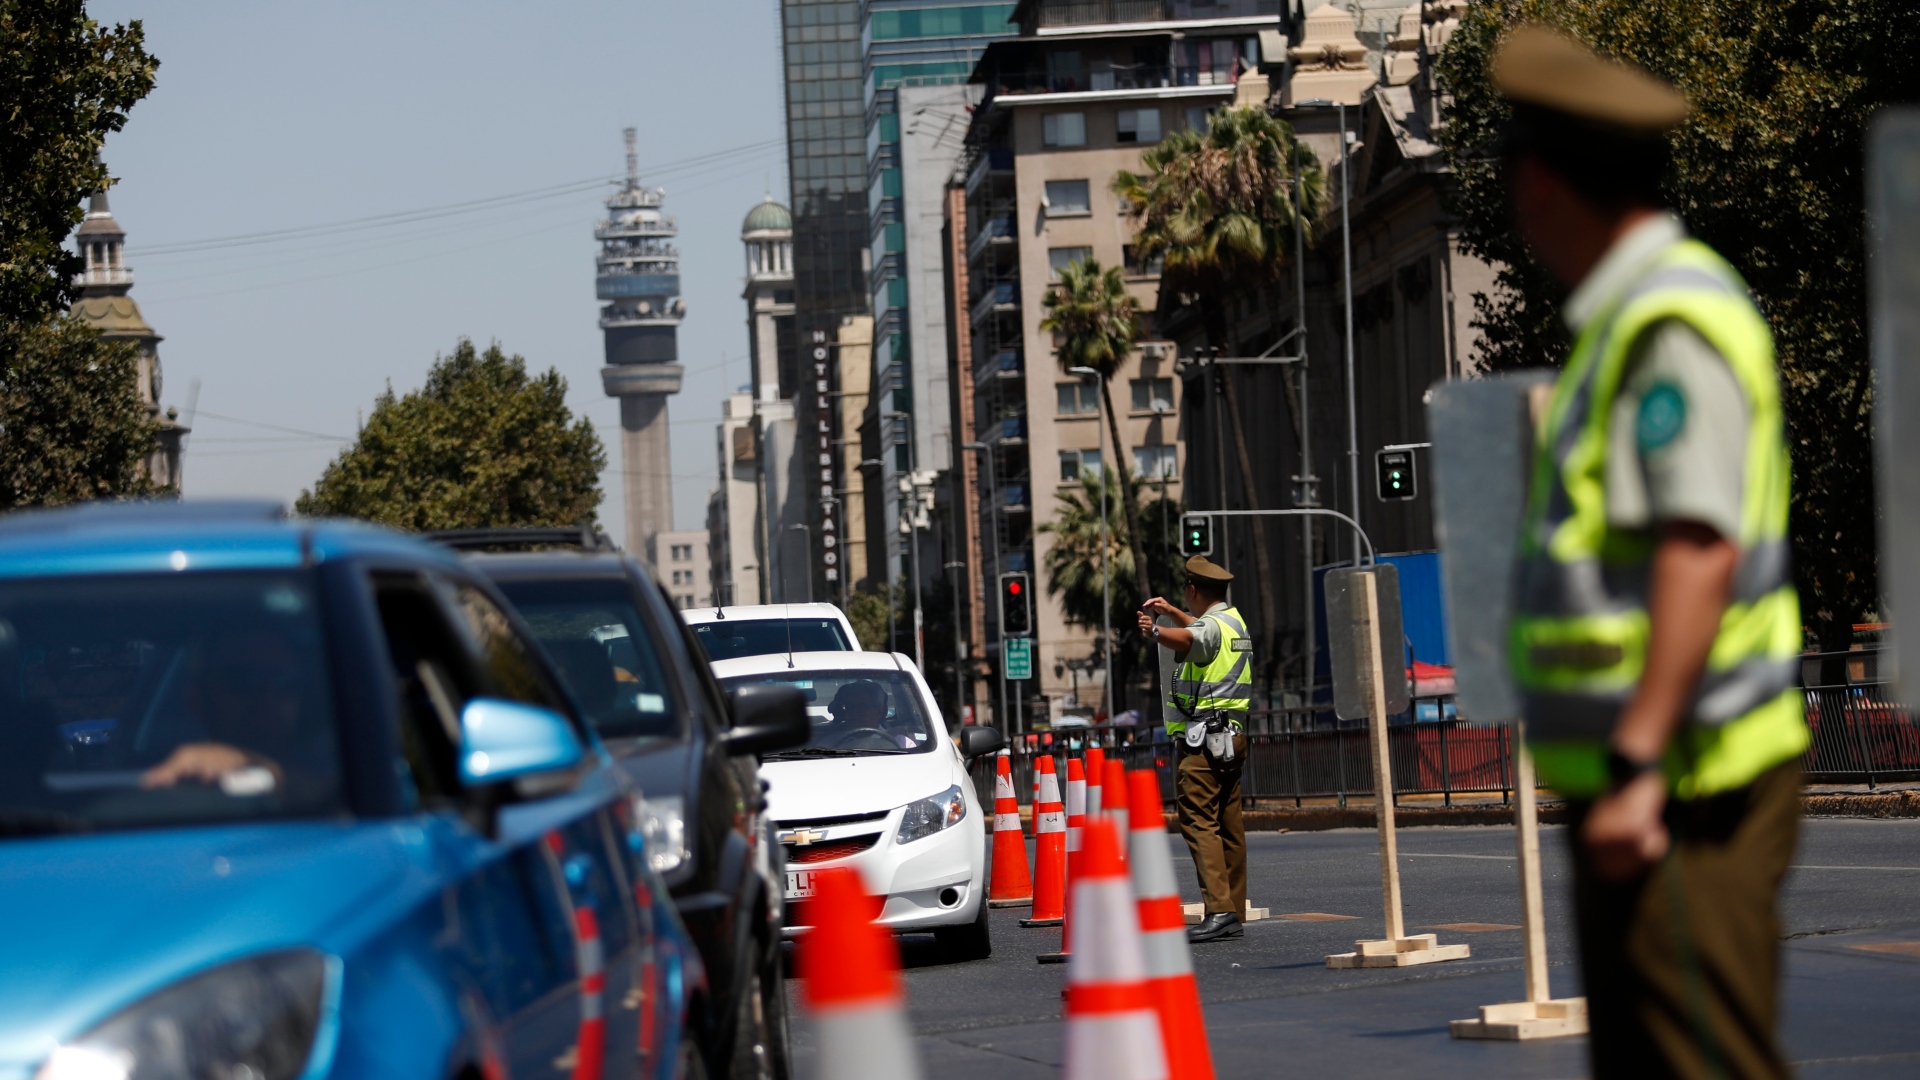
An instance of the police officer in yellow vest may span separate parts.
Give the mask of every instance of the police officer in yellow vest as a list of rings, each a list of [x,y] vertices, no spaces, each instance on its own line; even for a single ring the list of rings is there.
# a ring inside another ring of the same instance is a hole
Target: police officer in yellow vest
[[[1179,665],[1169,696],[1175,708],[1168,713],[1165,728],[1177,746],[1176,789],[1179,822],[1195,863],[1205,901],[1205,918],[1187,933],[1193,943],[1243,936],[1241,917],[1246,905],[1247,855],[1241,808],[1241,775],[1247,752],[1245,721],[1251,705],[1253,652],[1243,616],[1225,601],[1232,574],[1199,555],[1186,562],[1185,612],[1156,596],[1143,605],[1139,619],[1140,629],[1174,652]],[[1159,627],[1155,616],[1168,616],[1177,626]]]
[[[1499,149],[1517,229],[1538,261],[1572,290],[1561,308],[1575,343],[1538,429],[1510,650],[1540,781],[1570,798],[1576,902],[1594,1076],[1785,1077],[1775,1034],[1780,929],[1775,900],[1796,840],[1801,753],[1809,741],[1794,676],[1803,634],[1788,562],[1789,468],[1771,334],[1736,270],[1687,231],[1660,196],[1668,132],[1685,121],[1690,105],[1680,91],[1642,70],[1601,58],[1553,30],[1525,26],[1511,32],[1493,56],[1493,83],[1514,108]]]

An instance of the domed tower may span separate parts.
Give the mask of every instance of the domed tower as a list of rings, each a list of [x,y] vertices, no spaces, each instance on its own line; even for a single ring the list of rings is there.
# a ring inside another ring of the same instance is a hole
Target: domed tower
[[[606,304],[601,311],[606,364],[601,371],[605,392],[621,402],[621,461],[626,509],[625,548],[653,559],[652,537],[673,528],[672,495],[667,400],[681,389],[683,367],[677,363],[676,332],[686,307],[679,297],[677,222],[661,213],[664,190],[641,187],[638,173],[635,128],[625,129],[627,176],[620,190],[606,200],[607,216],[594,230],[601,247],[597,261],[596,294]]]
[[[148,477],[158,486],[178,488],[181,478],[181,443],[188,430],[169,416],[160,416],[159,403],[163,380],[156,347],[162,338],[145,321],[135,301],[129,295],[134,276],[124,260],[125,233],[113,216],[105,190],[91,195],[87,213],[74,238],[86,266],[74,280],[81,293],[71,313],[98,330],[104,339],[133,342],[137,351],[137,392],[158,424],[157,444],[145,463]]]
[[[754,397],[761,401],[791,399],[795,389],[797,346],[793,338],[794,294],[792,223],[790,211],[769,195],[744,217],[741,236],[745,248],[747,276],[743,298],[747,301]]]

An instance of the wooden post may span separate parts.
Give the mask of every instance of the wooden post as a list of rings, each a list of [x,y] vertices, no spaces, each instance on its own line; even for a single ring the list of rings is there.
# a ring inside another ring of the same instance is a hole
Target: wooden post
[[[1538,827],[1536,779],[1530,753],[1526,750],[1523,723],[1512,724],[1517,857],[1522,899],[1524,1000],[1482,1007],[1478,1019],[1452,1021],[1449,1028],[1454,1038],[1519,1040],[1587,1034],[1588,1028],[1585,997],[1555,1000],[1551,997],[1544,927],[1544,911]]]
[[[1365,622],[1355,634],[1367,654],[1362,668],[1367,680],[1366,694],[1370,722],[1386,935],[1383,939],[1356,941],[1356,952],[1328,955],[1326,965],[1336,969],[1410,966],[1469,957],[1471,948],[1466,944],[1440,946],[1434,934],[1407,936],[1404,927],[1397,857],[1391,765],[1386,708],[1384,655],[1378,632],[1379,620],[1377,583],[1373,573],[1359,574],[1358,587],[1364,591],[1359,610]]]

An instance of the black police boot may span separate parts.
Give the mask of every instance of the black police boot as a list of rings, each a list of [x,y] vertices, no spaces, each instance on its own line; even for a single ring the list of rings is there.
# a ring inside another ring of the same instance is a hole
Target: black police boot
[[[1245,931],[1238,915],[1226,912],[1208,914],[1200,924],[1188,928],[1187,936],[1190,943],[1199,943],[1231,938],[1242,938]]]

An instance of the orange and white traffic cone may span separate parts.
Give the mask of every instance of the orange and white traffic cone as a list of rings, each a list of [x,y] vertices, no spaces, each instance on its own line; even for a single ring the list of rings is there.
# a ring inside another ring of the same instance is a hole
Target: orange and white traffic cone
[[[1157,812],[1161,802],[1158,774],[1153,770],[1135,770],[1128,776],[1131,817],[1129,866],[1142,934],[1148,984],[1161,1024],[1172,1080],[1213,1080],[1214,1074],[1176,879],[1169,851],[1164,818]]]
[[[1080,874],[1074,881],[1072,902],[1077,946],[1068,962],[1065,1020],[1064,1080],[1171,1080],[1161,1026],[1147,979],[1147,968],[1134,897],[1120,853],[1120,838],[1111,821],[1095,819],[1086,824]]]
[[[600,1080],[603,1074],[605,1051],[605,1022],[603,1004],[605,987],[604,952],[594,907],[581,903],[574,908],[576,956],[580,977],[580,1015],[572,1080]]]
[[[1091,817],[1098,817],[1104,811],[1104,793],[1103,788],[1106,781],[1105,756],[1103,748],[1091,747],[1085,753],[1085,765],[1087,788],[1086,813]]]
[[[993,907],[1024,906],[1032,902],[1034,892],[1027,862],[1026,850],[1011,773],[1009,752],[1003,749],[996,758],[994,829],[993,834],[993,860],[988,904]]]
[[[1049,754],[1037,758],[1040,793],[1034,816],[1036,845],[1034,865],[1033,909],[1031,918],[1022,921],[1020,925],[1028,927],[1060,925],[1064,919],[1066,890],[1067,826],[1053,758]]]
[[[1082,759],[1068,757],[1065,811],[1065,886],[1068,897],[1079,874],[1079,855],[1084,827],[1087,817],[1085,810],[1087,787]],[[1060,951],[1036,955],[1036,961],[1045,964],[1065,962],[1070,950],[1072,913],[1070,902],[1063,913],[1062,926],[1062,945]]]
[[[874,921],[879,909],[877,899],[867,894],[856,871],[842,866],[815,872],[811,927],[797,943],[797,970],[803,982],[803,1000],[815,1023],[819,1053],[817,1075],[841,1080],[918,1080],[921,1070],[906,1020],[897,946],[892,933]]]
[[[1123,840],[1129,835],[1129,788],[1124,760],[1117,756],[1105,762],[1105,782],[1103,786],[1103,806],[1106,816],[1112,821]]]

